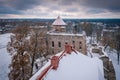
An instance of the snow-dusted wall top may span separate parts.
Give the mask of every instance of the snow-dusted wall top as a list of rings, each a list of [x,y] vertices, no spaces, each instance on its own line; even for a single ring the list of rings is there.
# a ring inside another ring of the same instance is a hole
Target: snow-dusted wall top
[[[47,34],[52,35],[58,35],[71,36],[83,36],[87,34],[83,31],[80,35],[80,33],[76,34],[72,33],[59,33],[52,31],[51,32],[47,32]]]

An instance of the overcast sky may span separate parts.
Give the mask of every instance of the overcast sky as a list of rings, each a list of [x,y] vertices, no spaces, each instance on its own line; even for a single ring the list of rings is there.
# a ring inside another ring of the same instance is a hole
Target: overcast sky
[[[0,0],[0,18],[55,18],[59,15],[63,18],[120,18],[120,0]]]

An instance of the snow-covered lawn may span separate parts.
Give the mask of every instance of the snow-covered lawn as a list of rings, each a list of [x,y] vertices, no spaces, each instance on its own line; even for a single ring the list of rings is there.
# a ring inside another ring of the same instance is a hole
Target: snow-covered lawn
[[[7,46],[8,41],[10,41],[10,33],[6,33],[8,34],[0,34],[0,80],[8,80],[8,76],[9,70],[8,66],[9,66],[11,59],[10,55],[9,54],[6,49],[6,44]]]

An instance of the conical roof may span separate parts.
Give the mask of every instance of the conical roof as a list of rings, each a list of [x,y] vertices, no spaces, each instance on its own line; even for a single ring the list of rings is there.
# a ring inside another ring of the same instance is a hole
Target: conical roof
[[[65,26],[66,24],[61,18],[59,15],[56,20],[51,24],[54,26]]]

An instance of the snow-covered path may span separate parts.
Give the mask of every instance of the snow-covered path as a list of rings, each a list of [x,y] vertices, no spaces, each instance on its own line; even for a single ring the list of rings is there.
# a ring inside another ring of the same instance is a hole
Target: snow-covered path
[[[0,34],[0,80],[8,80],[8,76],[9,70],[8,66],[9,66],[11,59],[11,58],[8,52],[7,53],[6,46],[7,44],[10,39],[10,33],[6,33],[8,34]]]

